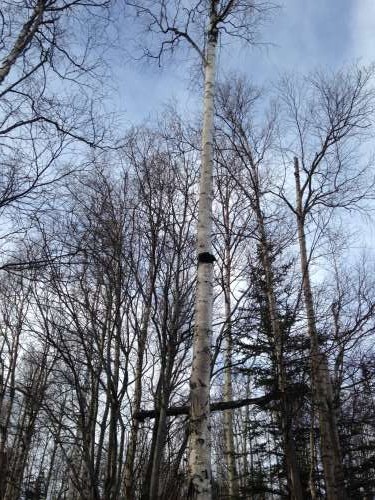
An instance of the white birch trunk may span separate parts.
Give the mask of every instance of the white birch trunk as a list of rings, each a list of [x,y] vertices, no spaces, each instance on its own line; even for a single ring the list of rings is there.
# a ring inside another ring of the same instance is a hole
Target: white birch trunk
[[[192,369],[190,381],[190,395],[191,401],[189,447],[189,497],[199,500],[211,500],[210,415],[210,387],[213,287],[213,262],[211,237],[212,227],[213,128],[214,108],[215,67],[218,33],[215,25],[217,0],[212,0],[205,65],[204,88],[204,108],[202,138],[202,155],[200,179],[199,209],[197,243],[198,249],[198,261],[196,303]]]
[[[12,48],[6,57],[0,62],[0,85],[9,73],[16,61],[22,54],[31,41],[42,22],[45,6],[45,0],[39,0],[36,4],[32,13],[28,21],[23,26]]]

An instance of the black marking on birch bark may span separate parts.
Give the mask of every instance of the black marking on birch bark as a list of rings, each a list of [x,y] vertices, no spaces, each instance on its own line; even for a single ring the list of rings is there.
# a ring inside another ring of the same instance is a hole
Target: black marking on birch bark
[[[200,384],[201,387],[206,387],[207,386],[199,377],[198,380]]]
[[[203,263],[213,263],[217,260],[216,259],[210,252],[203,252],[198,254],[198,264]]]

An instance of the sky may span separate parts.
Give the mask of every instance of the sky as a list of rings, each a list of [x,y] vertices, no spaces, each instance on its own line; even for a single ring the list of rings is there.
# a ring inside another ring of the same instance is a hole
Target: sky
[[[260,85],[267,85],[286,72],[306,73],[317,68],[335,70],[347,64],[359,63],[368,64],[375,61],[375,0],[280,0],[282,7],[273,20],[262,31],[262,41],[269,43],[256,47],[245,47],[238,43],[226,39],[220,48],[218,60],[218,78],[229,73],[237,72]],[[200,87],[196,84],[197,72],[192,72],[192,60],[181,61],[178,52],[170,61],[159,68],[155,62],[150,60],[136,61],[129,58],[129,51],[121,48],[113,71],[113,83],[116,91],[112,94],[113,104],[116,112],[120,114],[125,133],[128,126],[152,122],[168,103],[173,102],[181,114],[188,117],[199,116],[202,97]],[[367,241],[358,243],[357,251],[361,252],[364,248],[375,245],[375,226],[366,224]],[[132,45],[135,36],[134,23],[122,28],[124,37],[121,42],[126,49]],[[356,218],[356,226],[363,228],[363,221]]]
[[[258,47],[244,47],[235,42],[230,42],[227,37],[223,42],[218,59],[218,75],[237,71],[259,84],[266,84],[285,72],[307,72],[317,67],[334,69],[358,61],[364,63],[375,61],[375,0],[283,0],[281,9],[270,23],[262,31],[263,41],[268,43]],[[146,121],[162,110],[163,106],[170,101],[176,102],[182,113],[197,108],[200,98],[199,88],[195,85],[189,61],[181,62],[177,53],[172,60],[159,69],[154,61],[131,61],[127,55],[120,54],[119,62],[114,70],[115,102],[116,110],[121,112],[127,125]],[[130,44],[133,34],[130,28],[130,34],[121,42],[126,45]]]

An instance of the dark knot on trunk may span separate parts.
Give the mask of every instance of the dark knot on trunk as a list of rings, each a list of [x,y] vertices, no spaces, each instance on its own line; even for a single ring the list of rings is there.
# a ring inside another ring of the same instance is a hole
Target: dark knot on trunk
[[[216,258],[209,252],[203,252],[198,254],[198,264],[201,263],[212,263],[216,261]]]

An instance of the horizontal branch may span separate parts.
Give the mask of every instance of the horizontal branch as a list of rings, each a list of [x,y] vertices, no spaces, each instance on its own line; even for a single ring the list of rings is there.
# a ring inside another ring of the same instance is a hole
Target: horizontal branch
[[[215,402],[210,404],[210,412],[219,411],[223,411],[242,407],[252,405],[263,407],[270,402],[279,398],[280,394],[277,390],[266,395],[255,398],[247,398],[234,401],[220,402]],[[186,406],[168,408],[166,412],[168,416],[188,415],[190,411],[190,405],[184,405]],[[155,410],[142,410],[135,415],[135,418],[140,421],[143,421],[148,418],[155,418],[159,412]]]

